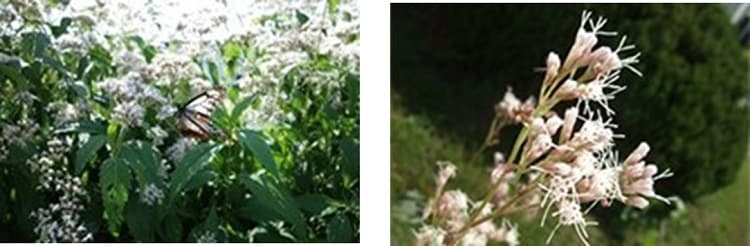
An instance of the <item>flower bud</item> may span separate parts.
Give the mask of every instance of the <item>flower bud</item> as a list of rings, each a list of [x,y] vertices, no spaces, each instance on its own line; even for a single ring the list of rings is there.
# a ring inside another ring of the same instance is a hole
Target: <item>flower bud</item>
[[[649,145],[645,142],[641,142],[637,148],[628,156],[624,163],[626,165],[631,165],[636,163],[643,159],[648,153],[650,149]]]
[[[631,206],[638,207],[636,208],[642,209],[649,205],[649,202],[645,199],[639,196],[630,196],[626,199],[625,203]]]
[[[560,65],[560,60],[559,56],[555,53],[551,51],[548,55],[546,63],[546,71],[545,81],[549,83],[550,82],[551,82],[553,77],[557,76]]]
[[[570,139],[574,125],[575,125],[576,119],[578,115],[578,109],[574,107],[570,108],[565,112],[563,124],[560,136],[559,137],[559,143],[562,144],[566,142]]]
[[[578,98],[580,95],[578,88],[578,82],[574,80],[568,79],[560,85],[560,86],[557,90],[555,97],[556,97],[561,100],[570,100]]]
[[[530,127],[529,134],[530,139],[534,139],[537,135],[546,133],[546,126],[544,120],[541,118],[534,118],[532,122]]]
[[[546,126],[546,130],[549,135],[553,135],[556,134],[559,129],[563,124],[563,121],[555,114],[552,115],[552,116],[548,118],[545,124]]]

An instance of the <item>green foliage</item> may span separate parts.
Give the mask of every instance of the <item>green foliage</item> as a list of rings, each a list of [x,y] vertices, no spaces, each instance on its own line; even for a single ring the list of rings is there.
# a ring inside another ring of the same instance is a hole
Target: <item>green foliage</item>
[[[233,40],[222,44],[216,55],[191,58],[201,70],[198,78],[210,81],[213,87],[226,89],[228,97],[213,114],[210,121],[224,135],[186,145],[182,157],[173,160],[171,148],[181,139],[178,121],[173,117],[158,121],[159,105],[144,103],[143,125],[133,126],[118,122],[113,115],[116,107],[124,102],[100,88],[104,80],[126,76],[115,63],[118,48],[139,53],[149,65],[173,44],[151,44],[135,34],[122,37],[108,36],[100,43],[93,43],[80,53],[61,50],[54,43],[55,37],[67,34],[76,21],[66,18],[59,22],[27,27],[32,30],[16,37],[0,36],[0,93],[10,96],[0,98],[0,132],[5,126],[31,122],[39,124],[39,129],[21,145],[0,139],[0,148],[8,150],[8,158],[0,158],[0,241],[29,242],[39,239],[35,221],[29,217],[31,212],[58,201],[60,193],[38,188],[44,174],[32,169],[26,161],[50,148],[43,143],[53,138],[63,139],[70,148],[54,166],[56,171],[80,179],[87,194],[82,200],[82,223],[97,242],[194,242],[208,238],[220,242],[359,242],[359,75],[350,68],[358,64],[342,64],[313,49],[305,50],[310,60],[286,71],[278,82],[279,88],[250,92],[238,86],[239,75],[260,73],[247,65],[263,59],[274,59],[248,42]],[[248,112],[262,111],[268,97],[279,96],[279,114],[287,117],[272,125],[255,126],[246,121]],[[166,105],[175,106],[194,95],[185,78],[173,82],[173,86],[153,86],[168,99]],[[67,104],[88,106],[72,121],[57,120],[62,110],[56,107]],[[158,144],[149,134],[150,127],[161,126],[168,135]],[[339,74],[320,84],[307,78],[319,75]],[[312,18],[298,11],[295,17],[302,23]],[[26,92],[34,96],[26,102],[15,96]],[[163,193],[146,195],[146,189],[155,189]],[[334,10],[338,1],[331,1]]]
[[[125,204],[128,200],[128,190],[130,178],[130,173],[125,163],[117,158],[113,159],[111,158],[104,162],[101,168],[100,175],[101,179],[100,183],[100,187],[102,194],[102,199],[104,206],[104,212],[103,217],[107,222],[108,230],[115,237],[119,237],[120,233],[120,224],[124,221],[123,212]]]
[[[240,140],[242,145],[253,154],[264,167],[266,169],[271,171],[273,175],[279,177],[279,172],[276,164],[271,153],[270,149],[261,135],[254,131],[249,130],[245,130],[240,132]]]

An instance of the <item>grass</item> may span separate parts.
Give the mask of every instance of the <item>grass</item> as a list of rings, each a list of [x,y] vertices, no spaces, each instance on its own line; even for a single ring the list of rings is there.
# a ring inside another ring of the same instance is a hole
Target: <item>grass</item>
[[[413,232],[420,226],[398,220],[395,209],[407,191],[414,190],[426,196],[432,195],[435,174],[437,169],[435,162],[439,160],[452,161],[458,168],[457,178],[450,181],[447,190],[459,187],[476,200],[480,197],[488,175],[489,166],[469,165],[462,160],[467,160],[473,150],[466,149],[460,140],[455,137],[443,135],[426,117],[410,114],[400,105],[399,96],[394,94],[391,106],[391,245],[413,245]],[[746,163],[735,183],[715,193],[699,199],[696,203],[687,206],[687,213],[679,217],[664,221],[659,229],[648,230],[632,229],[624,243],[626,245],[744,245],[750,245],[749,230],[748,225],[750,221],[749,208],[750,164]],[[550,223],[544,228],[539,227],[540,218],[538,216],[525,220],[519,217],[510,218],[518,224],[522,245],[543,245],[552,227]],[[550,245],[580,245],[579,241],[571,228],[561,228]],[[588,227],[591,237],[590,242],[595,245],[616,244],[611,242],[595,227]]]

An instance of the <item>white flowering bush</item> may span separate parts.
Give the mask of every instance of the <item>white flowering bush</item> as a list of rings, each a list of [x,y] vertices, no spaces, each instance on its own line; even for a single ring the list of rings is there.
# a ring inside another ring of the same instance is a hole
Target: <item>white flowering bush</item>
[[[120,1],[76,1],[0,0],[0,93],[0,160],[0,242],[354,242],[359,240],[359,11],[356,1]],[[226,95],[209,121],[219,132],[204,140],[182,136],[177,109],[194,96],[210,90],[221,90]]]
[[[416,245],[484,245],[490,243],[517,245],[522,242],[522,235],[512,221],[512,215],[518,214],[538,217],[541,226],[550,228],[548,244],[561,227],[570,227],[585,245],[589,244],[586,228],[598,224],[586,216],[595,206],[608,207],[616,201],[642,210],[655,200],[667,203],[671,201],[653,191],[654,181],[673,175],[669,170],[662,171],[654,164],[647,164],[646,157],[650,149],[644,141],[621,161],[615,147],[615,139],[624,138],[614,123],[615,110],[608,102],[626,87],[617,84],[622,69],[641,76],[636,66],[640,54],[634,51],[635,45],[627,44],[627,38],[623,36],[614,48],[604,45],[597,46],[601,37],[618,35],[603,30],[606,20],[601,17],[593,19],[590,12],[584,10],[573,45],[563,59],[554,52],[550,52],[546,59],[545,74],[537,97],[521,101],[508,89],[504,97],[495,107],[495,115],[480,148],[467,163],[472,163],[486,150],[497,146],[507,127],[520,125],[520,130],[510,150],[504,153],[495,152],[493,167],[488,175],[483,197],[472,199],[460,189],[447,189],[447,183],[461,171],[449,162],[438,162],[439,171],[435,179],[434,192],[423,206],[420,218],[409,218],[423,227],[414,232]],[[399,209],[407,211],[419,206],[419,202],[404,202]],[[558,115],[556,108],[573,104]]]

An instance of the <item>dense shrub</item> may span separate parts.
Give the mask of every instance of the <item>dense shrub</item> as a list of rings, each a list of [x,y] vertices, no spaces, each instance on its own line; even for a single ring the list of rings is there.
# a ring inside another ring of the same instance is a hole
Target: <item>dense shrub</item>
[[[156,18],[171,4],[138,6],[103,1],[87,8],[73,9],[66,1],[0,0],[0,121],[0,242],[351,242],[359,240],[359,93],[358,12],[356,3],[335,1],[293,5],[257,1],[250,8],[227,11],[228,7],[213,1],[208,9],[164,19]],[[175,111],[191,97],[216,89],[226,94],[210,117],[195,116],[216,127],[208,140],[184,137]],[[240,16],[245,18],[240,29],[227,21]]]

